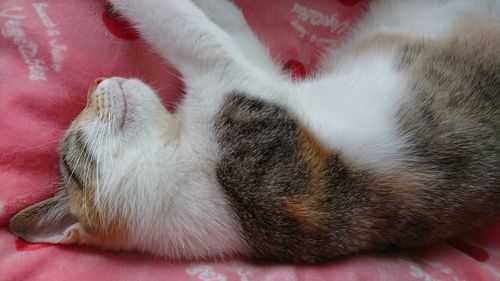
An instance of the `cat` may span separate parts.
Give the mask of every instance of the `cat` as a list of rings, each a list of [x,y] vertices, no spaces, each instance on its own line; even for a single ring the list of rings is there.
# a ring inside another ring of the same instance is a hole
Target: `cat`
[[[113,7],[131,21],[151,46],[179,71],[186,86],[186,94],[174,113],[167,111],[151,87],[139,80],[115,77],[97,79],[90,86],[87,106],[69,127],[60,145],[60,169],[63,181],[60,191],[53,197],[22,210],[10,220],[10,230],[29,242],[78,243],[113,249],[136,250],[167,258],[198,259],[212,257],[243,256],[261,260],[313,263],[368,251],[422,246],[478,226],[500,216],[500,2],[495,0],[401,1],[375,0],[341,47],[327,52],[318,73],[301,82],[288,80],[248,26],[240,10],[228,0],[113,0]]]

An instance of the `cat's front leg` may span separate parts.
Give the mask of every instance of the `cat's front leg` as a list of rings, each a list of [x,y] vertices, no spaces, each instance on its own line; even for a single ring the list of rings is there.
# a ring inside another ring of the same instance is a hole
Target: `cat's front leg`
[[[216,69],[240,67],[244,67],[243,57],[228,34],[210,20],[194,3],[188,0],[146,0],[142,1],[132,0],[112,0],[112,6],[134,24],[144,38],[169,62],[180,71],[185,78],[190,79],[202,73]]]
[[[258,96],[266,99],[283,100],[282,98],[275,98],[273,93],[287,92],[277,88],[276,77],[252,62],[253,57],[247,57],[242,53],[230,34],[209,19],[201,9],[190,0],[146,0],[142,1],[132,0],[110,0],[117,10],[134,24],[144,38],[168,61],[179,70],[187,87],[186,96],[183,100],[183,104],[189,101],[196,100],[197,105],[212,112],[226,94],[236,91]],[[231,3],[225,2],[232,10],[238,10]],[[222,16],[211,13],[213,17]],[[236,20],[245,21],[242,17]],[[207,105],[202,107],[202,103]]]
[[[266,47],[253,32],[249,26],[242,12],[232,1],[226,0],[192,0],[208,17],[213,22],[231,37],[232,40],[242,54],[252,63],[261,69],[270,73],[271,74],[280,75],[280,69],[271,57]]]

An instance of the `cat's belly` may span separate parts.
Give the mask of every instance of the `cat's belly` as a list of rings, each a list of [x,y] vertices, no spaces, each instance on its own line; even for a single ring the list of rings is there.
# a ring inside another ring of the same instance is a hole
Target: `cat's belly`
[[[410,94],[407,86],[408,74],[395,68],[397,54],[391,53],[374,55],[367,53],[344,63],[333,74],[313,83],[306,83],[299,86],[298,93],[290,96],[289,107],[296,115],[300,123],[307,127],[318,140],[329,149],[342,152],[344,156],[350,158],[354,161],[377,168],[385,169],[390,168],[398,164],[401,157],[401,148],[405,146],[405,142],[397,130],[398,122],[396,114],[401,105]]]

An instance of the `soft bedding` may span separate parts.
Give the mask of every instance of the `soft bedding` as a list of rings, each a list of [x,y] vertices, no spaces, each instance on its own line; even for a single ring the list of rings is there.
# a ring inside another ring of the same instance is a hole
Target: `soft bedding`
[[[158,89],[164,103],[174,111],[176,103],[182,96],[182,85],[176,77],[176,72],[151,50],[127,24],[105,9],[105,2],[98,0],[53,0],[49,1],[23,0],[2,0],[0,6],[0,280],[201,280],[206,281],[319,280],[500,280],[500,221],[452,240],[418,250],[399,253],[380,253],[342,259],[326,264],[312,266],[256,263],[235,259],[223,261],[187,262],[164,261],[136,253],[110,252],[84,247],[29,244],[13,236],[6,227],[10,217],[24,207],[48,197],[56,191],[59,183],[57,143],[64,130],[85,105],[87,85],[97,77],[124,76],[140,77]],[[364,11],[367,3],[357,0],[272,0],[235,0],[260,38],[268,45],[273,56],[283,63],[284,70],[297,79],[315,70],[323,48],[340,43],[347,30]]]

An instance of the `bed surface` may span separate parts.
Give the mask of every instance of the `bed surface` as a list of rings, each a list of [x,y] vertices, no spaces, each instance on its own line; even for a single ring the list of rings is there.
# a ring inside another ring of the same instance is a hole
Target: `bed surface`
[[[182,85],[176,78],[175,71],[162,62],[137,35],[106,14],[102,0],[54,0],[41,2],[33,0],[2,0],[0,4],[0,275],[0,281],[29,280],[199,280],[207,281],[319,280],[451,280],[500,280],[500,221],[452,240],[411,252],[384,254],[372,254],[338,260],[327,264],[312,266],[257,264],[241,260],[230,260],[222,262],[174,263],[135,253],[108,252],[90,248],[27,243],[13,236],[6,227],[9,218],[22,208],[53,195],[58,186],[59,180],[56,149],[58,140],[73,118],[84,108],[88,83],[97,77],[122,76],[137,76],[157,88],[163,101],[169,108],[181,97]],[[340,42],[344,32],[364,11],[365,2],[352,0],[272,0],[235,0],[260,38],[270,47],[271,53],[285,64],[292,60],[300,62],[293,67],[304,67],[305,72],[312,72],[318,63],[318,54],[324,47]]]

